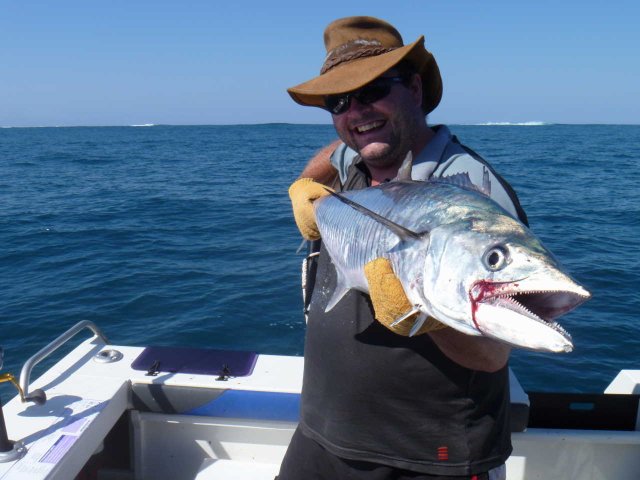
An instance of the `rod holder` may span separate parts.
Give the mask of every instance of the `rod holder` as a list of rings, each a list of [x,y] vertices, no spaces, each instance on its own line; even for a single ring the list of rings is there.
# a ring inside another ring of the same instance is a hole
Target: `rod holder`
[[[3,463],[13,461],[22,457],[26,451],[22,442],[9,440],[2,408],[2,401],[0,397],[0,463]]]

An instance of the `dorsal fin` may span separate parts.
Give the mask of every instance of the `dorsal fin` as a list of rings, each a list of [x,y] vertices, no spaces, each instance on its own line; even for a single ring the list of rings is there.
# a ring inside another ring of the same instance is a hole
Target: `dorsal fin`
[[[436,181],[447,183],[478,192],[489,197],[491,196],[491,185],[490,176],[487,168],[483,166],[483,172],[482,185],[478,185],[472,182],[469,176],[468,172],[460,172],[447,176],[440,177],[435,180]]]
[[[447,183],[468,189],[479,191],[478,187],[471,181],[468,172],[460,172],[454,174],[437,178],[436,181]]]
[[[386,218],[355,202],[342,195],[335,192],[329,189],[326,189],[330,194],[359,212],[371,218],[386,227],[398,236],[401,240],[412,239],[419,239],[429,232],[417,233]]]
[[[482,193],[489,197],[491,196],[491,183],[490,176],[488,170],[484,165],[483,167],[483,182],[481,190]]]
[[[396,177],[392,181],[412,180],[411,174],[413,165],[413,156],[410,150],[405,157],[398,171]]]

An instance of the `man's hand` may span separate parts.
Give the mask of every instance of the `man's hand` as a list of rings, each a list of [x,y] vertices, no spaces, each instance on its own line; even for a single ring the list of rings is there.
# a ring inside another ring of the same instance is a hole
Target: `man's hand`
[[[314,201],[329,194],[326,187],[310,178],[301,178],[294,182],[289,189],[289,194],[292,204],[295,221],[303,237],[308,240],[319,240],[320,234],[316,222],[313,204]]]
[[[374,309],[375,318],[393,332],[404,336],[408,336],[418,314],[406,319],[397,325],[391,326],[393,322],[411,310],[412,306],[407,298],[399,280],[393,271],[390,262],[385,258],[378,258],[365,265],[364,270],[369,286],[369,292]],[[419,335],[447,327],[432,317],[429,317],[415,335]]]

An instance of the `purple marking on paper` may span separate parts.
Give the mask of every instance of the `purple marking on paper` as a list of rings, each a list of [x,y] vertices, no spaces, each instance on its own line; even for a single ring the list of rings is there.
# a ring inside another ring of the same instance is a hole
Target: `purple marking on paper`
[[[77,420],[76,420],[69,424],[63,427],[61,433],[78,434],[82,431],[84,427],[87,422],[87,418],[82,418]]]
[[[69,435],[62,435],[54,444],[45,454],[39,461],[42,463],[47,463],[54,464],[58,463],[76,441],[78,437]]]

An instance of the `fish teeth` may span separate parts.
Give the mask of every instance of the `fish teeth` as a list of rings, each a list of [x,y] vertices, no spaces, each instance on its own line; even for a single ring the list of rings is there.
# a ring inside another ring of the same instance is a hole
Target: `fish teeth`
[[[525,312],[530,317],[542,322],[549,323],[546,322],[536,314],[517,300],[513,295],[504,294],[499,296],[501,298],[509,301],[516,305],[521,312]]]
[[[515,298],[508,294],[504,294],[497,296],[510,301],[517,305],[520,310],[529,314],[530,318],[534,319],[545,324],[549,327],[558,332],[570,340],[571,336],[560,324],[554,321],[547,321],[536,314],[522,304]],[[537,291],[527,292],[528,293],[546,293],[542,290]]]
[[[551,327],[551,328],[557,331],[570,340],[572,339],[572,337],[561,325],[556,322],[555,322],[547,324]]]

